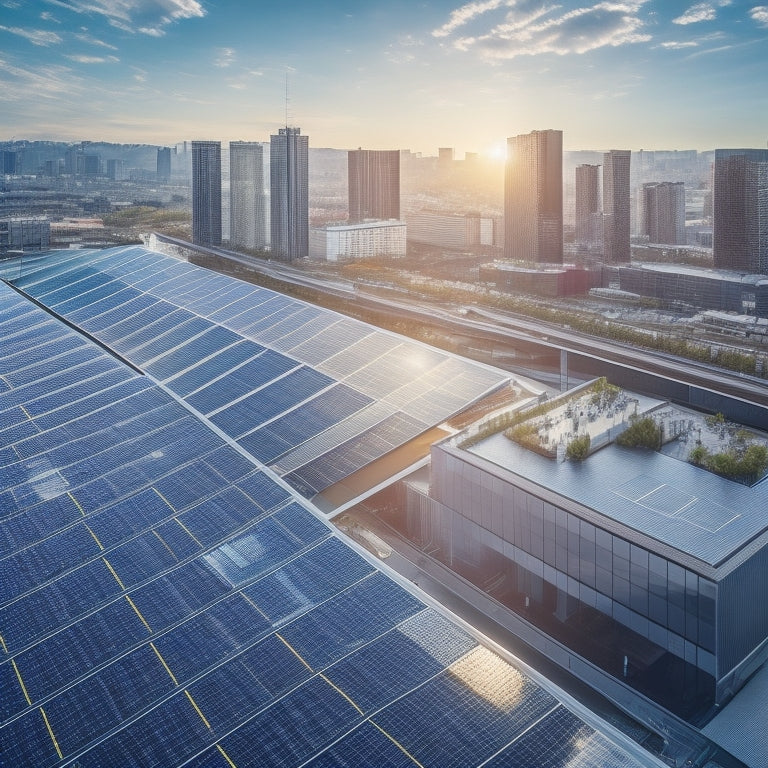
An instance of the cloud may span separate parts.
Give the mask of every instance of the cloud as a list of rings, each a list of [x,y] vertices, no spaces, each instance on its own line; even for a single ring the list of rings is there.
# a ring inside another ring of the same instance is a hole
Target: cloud
[[[762,26],[768,26],[768,6],[755,6],[750,11],[750,15],[752,19]]]
[[[205,17],[206,12],[199,0],[45,0],[51,4],[81,14],[97,14],[105,17],[112,26],[130,33],[140,33],[150,36],[159,37],[165,34],[165,27],[180,20]]]
[[[680,16],[672,20],[672,24],[685,25],[707,21],[716,20],[718,7],[726,7],[732,4],[732,0],[719,0],[719,2],[703,2],[695,4],[689,8]]]
[[[29,102],[30,93],[35,93],[35,99],[51,100],[56,99],[63,99],[70,101],[73,96],[80,96],[83,92],[82,81],[69,67],[55,66],[45,66],[33,69],[18,66],[7,60],[0,58],[0,71],[3,75],[3,88],[0,88],[0,101],[12,101]]]
[[[235,60],[236,52],[233,48],[219,48],[217,51],[217,56],[214,60],[214,66],[221,68],[226,68],[232,65]]]
[[[565,11],[560,5],[548,6],[526,0],[508,0],[503,6],[508,9],[502,19],[488,29],[472,36],[458,37],[451,42],[456,49],[465,51],[474,50],[488,60],[510,59],[519,56],[552,53],[560,55],[585,53],[598,48],[650,41],[651,36],[643,31],[645,22],[638,13],[647,0],[606,0],[590,6]],[[433,32],[437,36],[449,36],[450,32],[470,20],[475,21],[481,16],[502,6],[491,6],[493,0],[468,4],[453,12],[447,23]]]
[[[65,57],[77,63],[85,64],[106,63],[116,63],[120,61],[119,58],[111,55],[106,57],[73,54]]]
[[[62,22],[55,17],[49,11],[45,11],[40,14],[40,19],[44,21],[51,22],[58,24]]]
[[[684,42],[680,41],[670,41],[666,42],[663,42],[654,47],[667,49],[672,50],[683,49],[693,47],[697,47],[698,43],[694,41],[688,41]]]
[[[82,42],[88,43],[96,46],[113,50],[117,50],[117,47],[94,37],[89,35],[84,27],[82,32],[74,34],[74,37]]]
[[[8,27],[0,24],[0,30],[8,32],[24,38],[28,40],[33,44],[39,46],[48,46],[54,44],[58,44],[62,42],[61,36],[54,32],[44,30],[26,29],[15,27]]]

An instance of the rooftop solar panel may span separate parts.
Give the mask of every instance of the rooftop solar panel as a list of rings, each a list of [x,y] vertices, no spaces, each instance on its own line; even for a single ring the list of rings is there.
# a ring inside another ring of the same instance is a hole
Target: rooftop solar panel
[[[190,410],[182,397],[244,358],[214,354],[176,376],[178,395],[121,362],[0,284],[0,326],[21,316],[54,333],[52,341],[78,340],[70,352],[42,357],[19,352],[0,361],[0,434],[15,436],[0,452],[3,471],[0,492],[0,751],[7,765],[60,766],[192,765],[223,766],[370,764],[473,765],[502,752],[541,713],[562,708],[558,701],[347,546],[312,507],[271,472],[255,465],[230,437]],[[32,264],[63,284],[86,261],[157,291],[178,278],[192,296],[195,268],[180,268],[139,248],[65,255],[54,266],[35,258]],[[275,413],[273,432],[290,445],[307,434],[277,407],[280,402],[295,403],[326,387],[344,397],[309,400],[314,417],[340,418],[367,398],[291,358],[291,367],[305,372],[307,391],[292,385],[248,404],[263,415]],[[608,742],[583,765],[598,766],[609,749],[622,758],[625,753]],[[391,446],[406,434],[390,425],[378,439]],[[34,434],[15,434],[19,424],[34,424]],[[235,340],[230,352],[256,342]],[[580,720],[562,726],[565,739]],[[38,378],[18,374],[33,369]],[[386,423],[386,407],[376,419]]]

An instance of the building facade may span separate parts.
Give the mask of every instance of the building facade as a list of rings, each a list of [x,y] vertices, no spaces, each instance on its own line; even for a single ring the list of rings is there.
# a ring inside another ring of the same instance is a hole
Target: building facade
[[[631,261],[630,240],[630,166],[631,152],[627,150],[612,150],[604,154],[603,165],[603,176],[604,260],[608,263],[627,263]]]
[[[309,253],[308,158],[308,137],[300,135],[300,128],[286,126],[270,137],[270,213],[271,251],[276,258],[287,260],[307,258]]]
[[[481,217],[478,213],[460,214],[451,214],[434,211],[421,211],[407,215],[406,220],[408,228],[408,240],[447,249],[472,249],[477,247],[494,245],[494,221],[487,217]]]
[[[373,221],[351,224],[331,225],[310,230],[310,258],[333,262],[345,260],[378,257],[404,257],[406,253],[406,223],[396,220]]]
[[[49,219],[43,215],[36,217],[17,217],[0,219],[0,252],[18,249],[29,249],[37,251],[47,250],[50,246],[51,232],[51,224]]]
[[[764,273],[768,272],[768,149],[716,149],[713,172],[713,254],[715,267]]]
[[[268,243],[265,214],[266,196],[264,181],[263,148],[259,142],[231,142],[229,155],[230,169],[230,241],[232,245],[255,249],[267,248]]]
[[[157,177],[158,181],[167,182],[171,179],[171,147],[159,147],[157,150]]]
[[[222,191],[221,176],[221,143],[216,141],[192,141],[192,202],[193,224],[193,242],[198,245],[215,246],[221,245],[222,237],[221,195]]]
[[[683,182],[650,182],[643,184],[641,195],[642,225],[641,234],[647,236],[649,243],[677,245],[686,245],[685,216],[685,186]]]
[[[365,150],[359,149],[348,151],[348,172],[349,218],[350,222],[358,222],[368,219],[400,219],[400,150]]]
[[[577,243],[583,247],[591,248],[602,242],[602,220],[600,200],[599,166],[591,164],[580,164],[575,169],[575,238]]]
[[[513,260],[546,263],[563,263],[563,197],[562,164],[562,130],[541,130],[508,138],[508,153],[505,175],[505,258]]]

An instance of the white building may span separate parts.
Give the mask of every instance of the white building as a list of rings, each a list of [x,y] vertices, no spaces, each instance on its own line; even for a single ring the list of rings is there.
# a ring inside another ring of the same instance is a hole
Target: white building
[[[442,248],[467,249],[483,245],[495,245],[493,219],[474,214],[450,214],[433,211],[421,211],[407,216],[408,236],[411,241],[424,243]]]
[[[320,228],[313,228],[310,232],[310,258],[333,261],[381,256],[402,257],[406,255],[406,223],[399,220],[390,220],[384,221],[374,220],[351,224],[327,225]]]

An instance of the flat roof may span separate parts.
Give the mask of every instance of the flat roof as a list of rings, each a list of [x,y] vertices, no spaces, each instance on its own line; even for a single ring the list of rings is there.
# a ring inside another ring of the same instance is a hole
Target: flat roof
[[[676,264],[656,263],[638,263],[620,266],[634,268],[652,272],[659,272],[697,277],[728,282],[735,282],[756,285],[768,282],[768,276],[760,274],[748,273],[736,271]]]
[[[729,480],[681,460],[650,450],[623,448],[614,443],[599,450],[581,462],[552,460],[524,448],[499,433],[471,447],[469,451],[566,498],[583,505],[608,518],[677,549],[714,567],[718,566],[767,529],[768,481],[761,481],[751,487]]]

